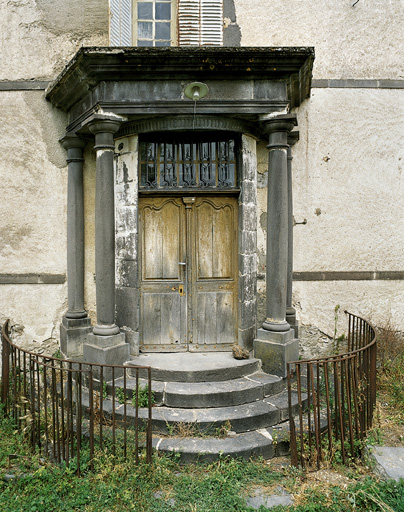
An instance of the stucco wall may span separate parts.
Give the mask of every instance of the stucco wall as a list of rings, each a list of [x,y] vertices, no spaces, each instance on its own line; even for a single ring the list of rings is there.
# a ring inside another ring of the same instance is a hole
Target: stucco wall
[[[81,45],[104,45],[108,43],[108,0],[7,0],[0,3],[0,115],[1,123],[0,146],[0,174],[1,178],[0,199],[0,321],[10,318],[13,325],[15,337],[23,341],[36,340],[38,348],[45,339],[59,336],[59,324],[67,306],[66,265],[66,218],[67,182],[66,153],[58,141],[64,134],[67,120],[65,115],[45,100],[43,89],[47,81],[53,80]],[[92,277],[90,248],[86,274]],[[90,311],[93,311],[93,298],[89,292]]]
[[[237,21],[241,31],[241,46],[314,46],[316,50],[316,59],[314,67],[314,77],[327,79],[332,78],[375,78],[390,79],[403,77],[403,59],[404,39],[402,27],[404,18],[404,3],[400,0],[360,0],[355,4],[356,0],[313,0],[307,1],[297,0],[269,0],[263,1],[235,0],[235,6]]]
[[[1,41],[0,80],[40,79],[47,80],[53,80],[73,55],[81,46],[108,45],[108,0],[7,0],[0,3],[0,25]]]
[[[235,0],[235,15],[241,34],[241,45],[315,46],[316,56],[313,72],[314,85],[311,96],[296,111],[299,124],[300,139],[293,148],[293,174],[294,216],[297,223],[294,229],[294,270],[301,273],[314,272],[393,271],[404,272],[403,238],[404,222],[401,213],[403,207],[404,117],[404,60],[404,36],[402,29],[404,18],[404,4],[398,0],[382,0],[334,2],[330,1],[294,2],[279,0],[254,3],[254,7],[246,0]],[[403,280],[294,281],[293,301],[301,324],[302,353],[306,356],[329,349],[334,329],[334,307],[338,305],[364,315],[380,325],[390,316],[397,329],[404,330],[404,321],[399,313],[404,297]],[[258,144],[258,268],[262,279],[258,282],[259,300],[259,321],[265,317],[265,272],[266,182],[267,151],[264,144]],[[341,311],[338,320],[338,335],[345,331],[345,318]]]

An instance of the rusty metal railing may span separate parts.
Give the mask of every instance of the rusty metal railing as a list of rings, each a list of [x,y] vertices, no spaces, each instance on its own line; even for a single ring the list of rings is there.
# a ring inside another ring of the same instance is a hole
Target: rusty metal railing
[[[333,460],[339,453],[341,462],[345,464],[348,460],[360,455],[364,437],[372,425],[373,413],[376,401],[376,339],[375,330],[369,322],[357,316],[345,311],[348,318],[348,342],[347,353],[316,359],[291,362],[287,364],[289,408],[291,461],[293,465],[309,466],[316,464],[318,468],[324,459]],[[298,400],[298,416],[292,417],[292,394],[297,392]]]
[[[137,464],[143,459],[150,464],[152,457],[152,405],[151,368],[147,366],[101,365],[61,359],[23,350],[10,341],[7,320],[2,329],[2,366],[1,399],[5,413],[13,418],[17,427],[26,433],[34,450],[38,449],[43,455],[76,468],[78,475],[84,465],[92,470],[97,449],[104,453],[110,453],[117,459],[133,458]]]

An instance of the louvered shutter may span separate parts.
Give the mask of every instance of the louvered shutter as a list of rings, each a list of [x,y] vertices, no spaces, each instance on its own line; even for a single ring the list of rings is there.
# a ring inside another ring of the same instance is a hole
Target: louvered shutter
[[[132,46],[132,10],[131,8],[132,0],[110,0],[110,46]]]
[[[206,45],[221,46],[223,43],[223,0],[179,0],[178,16],[179,38],[179,46],[190,46]]]

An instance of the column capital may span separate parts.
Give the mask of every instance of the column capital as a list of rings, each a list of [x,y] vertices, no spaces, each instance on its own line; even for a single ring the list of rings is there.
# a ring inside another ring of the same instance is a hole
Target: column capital
[[[73,149],[82,149],[86,146],[87,142],[83,139],[77,135],[73,133],[66,133],[64,137],[62,137],[59,141],[66,150]]]
[[[269,134],[276,132],[283,132],[288,133],[292,130],[294,126],[297,126],[297,118],[295,114],[284,114],[273,117],[271,116],[260,116],[260,122],[264,131]]]
[[[124,117],[109,113],[104,114],[94,114],[85,122],[84,126],[88,127],[89,131],[95,135],[99,133],[104,133],[115,134],[118,130],[122,123],[128,120]]]

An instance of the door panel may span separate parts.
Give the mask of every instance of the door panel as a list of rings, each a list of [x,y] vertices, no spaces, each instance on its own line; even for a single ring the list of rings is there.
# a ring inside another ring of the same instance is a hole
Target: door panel
[[[171,201],[167,201],[160,205],[161,201],[159,202],[154,201],[153,205],[149,204],[143,208],[143,222],[144,228],[143,233],[143,279],[180,280],[180,268],[178,264],[180,258],[181,242],[181,206]]]
[[[141,198],[139,208],[140,221],[141,269],[141,326],[140,341],[141,349],[146,351],[211,350],[227,350],[236,339],[237,315],[237,199],[226,197],[180,198]]]
[[[194,227],[193,232],[197,235],[194,242],[192,292],[192,343],[189,350],[222,350],[228,348],[236,341],[237,311],[237,199],[226,197],[200,197],[195,200],[194,211]]]
[[[234,212],[232,206],[226,203],[217,205],[218,200],[209,199],[195,205],[195,227],[198,234],[196,251],[197,259],[198,279],[232,279],[232,260],[233,256],[232,243],[232,234],[234,222],[233,217]]]
[[[186,297],[179,295],[180,286],[185,286],[185,271],[179,263],[184,256],[185,249],[184,216],[184,206],[181,199],[148,198],[140,199],[139,206],[141,273],[140,311],[141,315],[140,344],[143,350],[156,351],[186,350]]]

